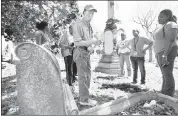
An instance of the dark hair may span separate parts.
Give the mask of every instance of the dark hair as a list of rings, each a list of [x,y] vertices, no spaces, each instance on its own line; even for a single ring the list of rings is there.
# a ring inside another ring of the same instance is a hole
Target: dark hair
[[[13,33],[12,29],[8,28],[6,30],[5,28],[5,33],[10,37]]]
[[[47,26],[48,26],[48,23],[45,21],[41,21],[43,22],[38,22],[36,23],[36,27],[37,29],[42,30]]]
[[[137,32],[139,35],[139,30],[135,29],[133,31]]]
[[[177,18],[174,14],[173,17],[172,17],[174,22],[177,23]]]
[[[175,18],[177,17],[173,15],[172,11],[169,9],[165,9],[160,12],[161,13],[162,13],[167,16],[169,16],[169,17],[168,21],[172,21],[176,23],[176,20],[175,21],[174,16]],[[165,37],[165,30],[163,26],[163,37]]]
[[[70,20],[75,19],[78,17],[73,13],[67,15],[67,19],[72,19]]]
[[[168,22],[169,21],[173,21],[173,14],[171,10],[169,9],[165,9],[160,12],[161,13],[162,13],[167,16],[169,16]]]

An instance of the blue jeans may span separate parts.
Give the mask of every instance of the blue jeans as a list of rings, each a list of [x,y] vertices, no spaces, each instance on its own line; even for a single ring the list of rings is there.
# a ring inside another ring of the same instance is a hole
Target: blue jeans
[[[137,83],[137,80],[138,76],[137,78],[138,67],[138,65],[141,73],[141,83],[144,84],[145,82],[145,75],[146,73],[145,68],[145,64],[144,66],[145,61],[144,57],[135,57],[131,56],[130,59],[132,64],[133,72],[133,82]]]
[[[172,48],[167,57],[168,61],[169,63],[170,61],[169,65],[168,65],[164,67],[162,67],[162,56],[164,52],[164,51],[157,54],[156,53],[156,58],[160,68],[162,75],[163,81],[162,85],[162,89],[161,92],[166,95],[173,96],[174,96],[175,88],[175,83],[174,79],[173,74],[174,61],[176,57],[177,53],[177,49],[178,47],[176,46],[172,47]]]
[[[91,71],[90,56],[89,52],[86,50],[78,48],[77,47],[74,51],[73,57],[74,61],[75,63],[76,61],[77,69],[78,76],[79,88],[79,97],[81,102],[87,102],[89,98],[89,91],[91,76]]]

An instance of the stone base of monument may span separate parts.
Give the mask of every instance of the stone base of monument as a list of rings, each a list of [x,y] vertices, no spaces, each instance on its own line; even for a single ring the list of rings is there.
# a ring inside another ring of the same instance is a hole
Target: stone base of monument
[[[114,74],[121,75],[120,67],[119,58],[117,54],[114,53],[110,55],[104,54],[103,54],[99,62],[97,67],[95,69],[96,72],[99,72],[107,74]]]
[[[110,69],[98,67],[94,70],[97,72],[99,72],[107,74],[116,74],[121,75],[120,72],[120,70],[114,69]]]

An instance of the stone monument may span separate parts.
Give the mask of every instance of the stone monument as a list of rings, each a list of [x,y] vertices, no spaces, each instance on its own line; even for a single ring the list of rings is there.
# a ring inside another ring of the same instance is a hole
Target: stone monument
[[[18,98],[18,102],[20,113],[20,115],[66,115],[66,112],[63,87],[62,82],[60,68],[58,62],[52,53],[43,47],[32,43],[22,43],[16,47],[15,52],[20,61],[16,66],[17,84]]]
[[[103,53],[101,58],[99,62],[97,67],[95,69],[96,72],[99,72],[109,74],[114,74],[121,75],[120,69],[119,58],[115,50],[114,36],[113,32],[112,32],[116,25],[115,26],[116,21],[120,22],[118,20],[114,20],[114,1],[108,1],[108,19],[106,23],[106,28],[104,32],[104,37],[103,35],[104,39],[103,38],[104,42],[104,53]]]

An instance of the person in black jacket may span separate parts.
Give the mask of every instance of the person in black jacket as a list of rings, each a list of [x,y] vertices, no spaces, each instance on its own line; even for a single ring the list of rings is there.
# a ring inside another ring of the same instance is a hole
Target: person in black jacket
[[[78,79],[76,77],[77,75],[77,67],[75,62],[74,61],[73,59],[72,61],[72,66],[73,78],[72,82],[74,82]],[[72,26],[71,24],[69,28],[69,32],[72,36],[73,35]],[[71,47],[73,47],[72,52],[72,56],[73,58],[73,53],[75,48],[74,43],[71,43]]]

